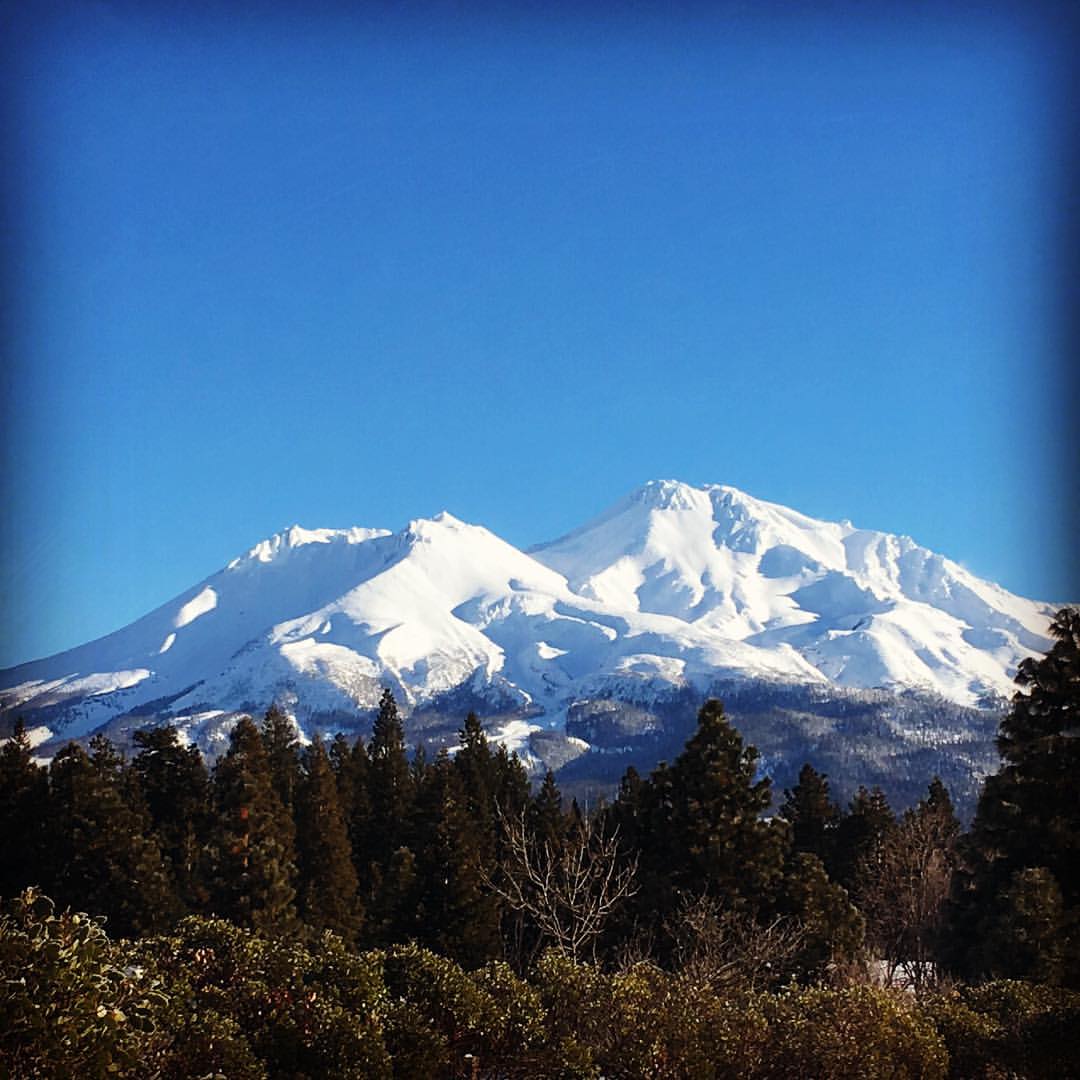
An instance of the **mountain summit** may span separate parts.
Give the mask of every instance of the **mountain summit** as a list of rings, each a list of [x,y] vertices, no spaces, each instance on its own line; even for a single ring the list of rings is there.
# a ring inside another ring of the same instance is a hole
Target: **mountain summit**
[[[645,484],[595,519],[563,537],[522,552],[481,526],[464,523],[447,513],[411,522],[404,530],[291,528],[261,542],[218,572],[127,627],[92,643],[0,673],[0,709],[9,719],[21,713],[44,739],[76,737],[123,718],[138,723],[167,718],[206,744],[223,734],[211,721],[282,704],[304,729],[352,729],[375,706],[381,685],[389,684],[410,714],[458,714],[467,707],[502,719],[508,730],[564,729],[588,701],[641,708],[683,694],[699,699],[720,681],[808,687],[818,694],[850,689],[927,693],[968,708],[1009,696],[1018,662],[1050,647],[1046,631],[1054,607],[1017,597],[904,537],[818,520],[723,485],[697,487],[664,479]]]
[[[720,484],[699,489],[675,481],[653,481],[598,518],[560,540],[534,548],[531,555],[564,575],[573,591],[616,609],[667,615],[720,637],[775,652],[788,646],[828,680],[849,687],[906,687],[931,689],[959,703],[974,704],[987,696],[1012,694],[1011,680],[1021,659],[1049,648],[1046,628],[1054,607],[1016,597],[905,537],[821,521]]]

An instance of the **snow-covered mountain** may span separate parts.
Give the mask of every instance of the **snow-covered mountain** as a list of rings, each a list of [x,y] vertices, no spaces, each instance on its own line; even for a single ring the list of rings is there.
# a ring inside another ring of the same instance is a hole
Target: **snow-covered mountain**
[[[700,487],[655,480],[568,536],[522,552],[481,526],[467,524],[445,513],[393,533],[381,529],[307,530],[296,527],[263,541],[228,566],[129,626],[95,642],[0,673],[0,711],[10,719],[19,713],[53,739],[79,736],[120,719],[169,718],[205,741],[223,733],[215,721],[280,702],[307,728],[352,728],[370,713],[382,685],[391,684],[405,708],[415,715],[468,708],[503,718],[505,735],[540,728],[562,730],[584,701],[620,702],[640,707],[681,694],[700,697],[719,681],[732,679],[830,689],[922,690],[966,707],[1009,695],[1018,662],[1049,648],[1046,630],[1054,606],[1019,598],[907,538],[816,520],[725,486]]]
[[[1046,628],[1055,606],[1019,598],[905,537],[816,520],[779,505],[755,499],[729,486],[698,488],[672,481],[651,482],[591,523],[561,539],[532,549],[533,557],[563,574],[574,592],[617,610],[665,615],[721,638],[786,656],[794,653],[813,668],[814,676],[847,687],[914,687],[932,690],[961,704],[975,704],[989,696],[1012,694],[1012,679],[1020,660],[1049,648]]]

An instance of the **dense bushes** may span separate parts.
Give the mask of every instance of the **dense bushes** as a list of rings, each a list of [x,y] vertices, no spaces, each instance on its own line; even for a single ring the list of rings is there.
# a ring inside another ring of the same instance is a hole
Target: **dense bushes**
[[[377,955],[351,956],[331,934],[309,949],[294,943],[272,941],[220,919],[186,918],[172,935],[143,940],[129,947],[139,963],[156,972],[169,989],[168,1027],[173,1037],[166,1053],[169,1075],[182,1076],[220,1072],[232,1076],[282,1075],[292,1077],[374,1077],[391,1075],[382,1033],[385,991]],[[173,1058],[184,1067],[174,1068]]]
[[[1076,1049],[1076,1033],[1080,1028],[1080,992],[1012,980],[999,980],[928,1000],[924,1007],[945,1040],[950,1060],[949,1076],[958,1080],[989,1080],[1006,1076],[1072,1078],[1080,1076],[1080,1057]]]
[[[852,987],[841,989],[812,988],[780,993],[765,1000],[764,1009],[769,1026],[769,1043],[763,1075],[772,1080],[801,1080],[807,1076],[827,1080],[912,1080],[947,1077],[948,1056],[943,1041],[931,1022],[906,995],[869,987]]]
[[[110,942],[100,923],[83,915],[54,913],[52,902],[30,890],[12,903],[0,926],[0,1074],[30,1078],[189,1077],[270,1078],[433,1077],[534,1077],[685,1078],[689,1080],[834,1080],[1076,1077],[1072,1040],[1080,1018],[1080,993],[1005,980],[920,1001],[904,992],[866,987],[788,987],[774,993],[712,989],[707,983],[642,962],[612,973],[549,950],[524,980],[499,961],[471,972],[416,944],[354,954],[333,933],[308,946],[277,942],[219,919],[188,918],[173,933],[132,942]]]
[[[155,977],[132,962],[124,949],[110,942],[100,922],[82,914],[55,914],[52,901],[30,889],[14,900],[0,921],[0,1074],[25,1078],[93,1078],[133,1074],[140,1057],[161,1043],[159,1023],[168,1001]]]

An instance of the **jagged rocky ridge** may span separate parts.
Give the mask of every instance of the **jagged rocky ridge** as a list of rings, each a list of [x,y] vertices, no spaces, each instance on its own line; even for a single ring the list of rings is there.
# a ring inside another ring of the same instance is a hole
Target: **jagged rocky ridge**
[[[119,738],[143,723],[168,719],[213,754],[236,716],[277,702],[294,715],[303,732],[366,731],[381,685],[390,684],[407,714],[411,735],[437,745],[450,742],[464,712],[475,708],[496,736],[583,789],[612,782],[632,760],[642,768],[678,751],[704,695],[720,693],[780,784],[808,757],[847,791],[858,782],[882,782],[899,795],[939,771],[965,794],[994,762],[992,735],[1019,661],[1049,648],[1046,628],[1055,606],[1019,598],[907,538],[818,520],[729,488],[656,481],[643,486],[595,520],[561,539],[521,552],[489,531],[444,513],[395,533],[377,529],[290,529],[264,541],[192,589],[116,633],[64,653],[0,672],[0,717],[24,716],[46,757],[60,742],[103,728]]]

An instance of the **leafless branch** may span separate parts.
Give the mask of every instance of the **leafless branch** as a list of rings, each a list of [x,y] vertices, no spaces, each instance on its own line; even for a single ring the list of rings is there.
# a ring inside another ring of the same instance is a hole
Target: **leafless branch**
[[[893,828],[860,867],[856,884],[858,903],[867,921],[867,943],[884,962],[886,981],[892,983],[903,973],[904,981],[919,993],[934,981],[933,948],[943,923],[955,862],[953,837],[931,818],[910,814]]]
[[[619,904],[636,892],[637,859],[625,864],[619,857],[617,830],[609,836],[595,819],[586,819],[574,827],[562,843],[538,842],[530,831],[524,810],[513,820],[499,815],[505,852],[500,874],[485,873],[485,883],[515,911],[527,913],[548,943],[575,958],[580,958],[596,941],[609,917]]]
[[[674,959],[677,969],[692,981],[717,989],[739,986],[753,990],[764,988],[781,980],[805,945],[806,933],[802,925],[793,919],[780,915],[765,923],[758,922],[751,913],[725,909],[714,897],[700,896],[686,899],[666,926],[674,942]]]

